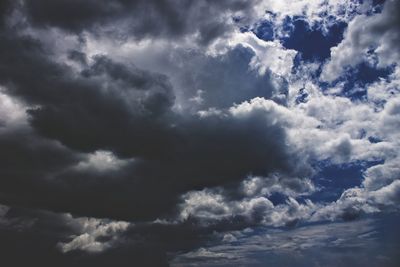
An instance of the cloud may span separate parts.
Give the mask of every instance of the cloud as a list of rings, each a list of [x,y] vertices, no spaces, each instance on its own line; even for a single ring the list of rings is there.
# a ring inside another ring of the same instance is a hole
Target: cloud
[[[109,222],[96,219],[92,218],[77,218],[78,223],[82,225],[82,229],[81,230],[83,233],[73,238],[70,242],[62,243],[58,243],[58,246],[64,254],[73,250],[81,250],[91,252],[101,252],[104,250],[113,246],[113,242],[118,239],[119,235],[128,229],[130,223],[124,222]],[[106,242],[97,241],[102,238],[106,238]]]
[[[29,262],[41,265],[64,262],[66,266],[92,266],[119,265],[166,266],[173,252],[186,253],[183,262],[190,264],[198,259],[217,264],[221,260],[240,265],[247,254],[237,257],[224,247],[216,250],[206,245],[216,238],[234,250],[257,226],[270,227],[269,244],[261,243],[271,251],[293,252],[296,247],[306,250],[324,243],[346,249],[346,238],[328,239],[337,234],[314,226],[326,220],[345,221],[397,211],[399,200],[399,94],[399,67],[392,66],[393,74],[365,86],[366,96],[359,102],[342,95],[344,84],[324,84],[319,76],[321,63],[301,61],[297,51],[284,48],[279,40],[263,41],[250,31],[267,18],[280,39],[284,34],[285,20],[299,16],[311,26],[325,31],[334,23],[350,23],[344,39],[333,51],[349,51],[351,56],[362,55],[371,44],[375,50],[367,59],[373,66],[382,67],[396,62],[396,20],[392,15],[397,4],[386,0],[382,12],[353,1],[297,1],[292,3],[263,1],[153,1],[129,0],[105,1],[26,1],[0,3],[0,187],[0,248],[17,267]],[[358,184],[320,180],[326,166],[356,166],[364,177],[350,177]],[[322,70],[322,75],[339,75],[346,67],[339,52],[334,52]],[[319,198],[319,193],[332,187],[340,197],[331,203]],[[383,42],[376,38],[376,28],[383,28]],[[306,240],[315,233],[317,240]],[[394,50],[391,60],[386,52]],[[301,238],[289,239],[290,233]]]
[[[4,254],[1,260],[11,266],[25,266],[31,264],[47,265],[58,264],[62,266],[108,266],[113,263],[122,266],[128,266],[133,262],[148,266],[168,266],[166,254],[159,247],[164,241],[160,238],[153,245],[149,241],[156,229],[146,226],[141,228],[138,235],[133,238],[134,242],[125,242],[126,234],[134,226],[130,223],[105,219],[99,219],[87,217],[76,217],[66,213],[55,213],[44,210],[19,208],[20,207],[6,207],[2,206],[1,210],[6,210],[5,215],[1,214],[0,223],[0,247]]]
[[[294,197],[301,195],[306,195],[310,194],[315,190],[310,182],[304,181],[300,179],[280,177],[267,177],[263,178],[257,177],[250,177],[242,182],[241,191],[233,191],[228,188],[215,188],[189,192],[182,196],[182,202],[180,205],[180,220],[194,219],[199,221],[200,225],[213,225],[221,223],[234,225],[237,223],[247,225],[254,225],[261,224],[267,226],[277,226],[294,225],[301,220],[307,220],[317,207],[311,201],[307,200],[305,204],[301,204],[296,201]],[[283,203],[274,205],[270,200],[273,194],[283,194],[287,200]]]
[[[220,114],[202,117],[195,113],[181,113],[175,109],[175,91],[166,75],[140,69],[132,64],[121,63],[100,55],[93,57],[91,63],[85,62],[85,55],[81,53],[76,63],[78,68],[54,60],[45,51],[45,46],[34,37],[7,31],[2,37],[2,63],[4,70],[0,75],[0,80],[6,85],[8,94],[29,104],[28,113],[27,140],[33,134],[43,139],[43,146],[48,148],[53,163],[25,176],[12,169],[14,180],[5,180],[3,189],[14,198],[2,197],[5,202],[51,209],[56,211],[71,212],[84,216],[95,216],[129,220],[147,220],[168,215],[173,212],[181,194],[191,190],[212,186],[237,183],[248,175],[268,176],[271,172],[281,172],[291,177],[309,170],[289,158],[297,158],[297,153],[285,144],[286,133],[280,122],[275,119],[273,109],[248,111],[241,115],[226,109],[236,102],[244,101],[262,93],[267,97],[272,97],[273,85],[266,85],[265,89],[259,89],[260,84],[269,82],[270,76],[260,76],[254,71],[247,72],[252,54],[247,48],[235,47],[223,55],[207,58],[199,57],[200,69],[196,78],[205,90],[203,107],[215,106],[221,110]],[[106,166],[100,171],[95,166],[102,156],[98,151],[109,151],[114,156],[107,156],[113,163],[128,161],[113,172],[106,172]],[[252,82],[236,80],[230,84],[229,78],[218,74],[206,77],[206,68],[235,76],[245,71],[256,79]],[[224,95],[228,90],[244,89],[243,94]],[[18,145],[3,137],[4,142],[10,150]],[[29,155],[20,136],[21,155]],[[45,151],[37,160],[45,166]],[[14,160],[22,167],[27,162],[18,160],[17,154]],[[30,193],[22,195],[18,193],[28,188]],[[271,101],[269,105],[277,108],[277,104]],[[17,142],[16,134],[9,137]],[[39,147],[30,152],[38,154]],[[52,153],[66,153],[55,157]],[[15,185],[16,181],[21,183],[20,189]],[[147,209],[141,208],[145,202]],[[36,186],[27,186],[34,182]]]
[[[0,90],[0,128],[3,131],[9,128],[16,128],[20,125],[26,124],[27,120],[27,117],[25,112],[25,108],[23,104],[17,101],[2,91],[4,90]]]
[[[242,33],[237,33],[233,35],[230,39],[230,46],[241,45],[252,50],[254,54],[249,65],[253,69],[257,70],[261,75],[265,75],[266,71],[270,71],[275,74],[281,77],[287,77],[290,73],[294,64],[294,59],[297,53],[295,50],[285,49],[280,42],[276,41],[265,41],[257,38],[255,34],[251,32],[246,32]],[[221,49],[222,45],[217,43],[214,47]]]
[[[199,249],[177,255],[171,262],[171,266],[198,266],[204,264],[211,264],[217,266],[228,266],[233,263],[237,265],[252,265],[257,266],[267,264],[278,266],[333,266],[339,262],[343,266],[363,266],[367,264],[374,266],[384,265],[395,266],[397,260],[392,257],[395,253],[395,244],[386,239],[389,249],[379,250],[379,241],[384,232],[380,230],[376,220],[368,219],[352,222],[310,225],[291,229],[280,229],[258,228],[254,231],[245,230],[241,231],[233,231],[219,235],[212,243]],[[231,236],[233,243],[226,243],[225,236]]]
[[[399,178],[400,170],[399,166],[396,163],[396,158],[388,161],[383,164],[379,164],[371,167],[365,172],[365,179],[362,184],[369,190],[375,190],[383,187],[398,179]]]
[[[86,160],[80,162],[75,166],[73,168],[80,170],[97,171],[102,172],[111,171],[115,171],[119,169],[124,165],[128,163],[127,161],[121,160],[117,158],[111,152],[107,151],[97,151],[88,155]]]
[[[332,81],[339,77],[348,67],[354,67],[363,61],[368,61],[368,55],[372,52],[377,58],[376,66],[381,68],[389,66],[399,61],[400,52],[398,47],[400,32],[398,15],[400,6],[398,1],[391,0],[385,2],[382,12],[371,16],[363,15],[358,16],[350,22],[345,34],[344,39],[338,46],[331,49],[331,60],[325,66],[321,75],[322,79],[328,81]]]
[[[132,37],[136,39],[154,38],[181,39],[191,35],[199,44],[207,44],[233,30],[233,16],[250,17],[258,1],[246,1],[240,0],[215,2],[211,1],[164,1],[120,0],[111,2],[83,1],[78,0],[70,1],[54,1],[41,0],[39,1],[24,1],[23,9],[32,24],[39,27],[51,26],[78,33],[85,31],[103,32],[116,35],[121,38]]]
[[[371,214],[385,212],[396,211],[400,200],[399,181],[399,171],[395,162],[397,162],[397,158],[387,162],[373,166],[367,169],[365,173],[365,178],[361,186],[347,189],[343,193],[337,201],[328,204],[316,211],[311,218],[312,221],[327,220],[335,220],[339,218],[346,220],[352,220],[357,219],[367,214]]]
[[[258,67],[253,67],[253,63],[258,53],[250,47],[238,42],[225,47],[224,51],[215,55],[205,55],[200,51],[188,51],[184,48],[172,50],[169,54],[169,60],[163,64],[170,67],[159,70],[168,74],[176,92],[176,100],[175,107],[185,111],[194,112],[211,108],[228,108],[235,103],[239,104],[244,101],[257,97],[273,98],[275,95],[285,94],[286,86],[284,82],[274,72],[270,71],[260,74]]]

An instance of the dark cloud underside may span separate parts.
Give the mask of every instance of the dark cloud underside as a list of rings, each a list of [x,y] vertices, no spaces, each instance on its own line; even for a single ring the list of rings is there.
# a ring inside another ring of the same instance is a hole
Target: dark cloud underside
[[[368,86],[396,81],[397,66],[388,59],[387,47],[395,47],[393,59],[398,57],[398,19],[393,15],[400,5],[388,0],[382,11],[324,28],[312,24],[306,16],[293,22],[295,29],[286,36],[272,23],[256,28],[257,35],[238,31],[270,16],[276,22],[281,14],[260,12],[261,1],[229,0],[214,1],[156,0],[26,0],[22,1],[0,1],[0,259],[5,266],[167,266],[176,255],[199,255],[205,259],[221,255],[200,248],[215,242],[236,242],[260,225],[279,226],[274,233],[295,228],[299,225],[329,220],[356,220],[369,212],[394,211],[398,198],[399,187],[395,136],[399,103],[394,92],[379,108],[364,102],[372,95]],[[376,77],[363,83],[349,78],[343,84],[345,95],[347,87],[365,86],[365,93],[359,102],[319,92],[320,76],[334,77],[341,69],[343,59],[334,50],[341,46],[352,55],[354,47],[369,47],[369,67]],[[356,28],[357,19],[366,21],[367,32],[376,37],[383,31],[387,46],[366,37],[366,31]],[[382,67],[391,70],[380,76],[376,67],[381,57],[390,62]],[[298,84],[303,84],[304,99],[294,102]],[[333,176],[349,174],[351,180],[334,180]],[[313,236],[307,225],[303,230]],[[376,181],[382,175],[384,182]]]
[[[84,69],[76,75],[69,66],[53,62],[38,40],[17,36],[4,31],[1,42],[0,81],[9,88],[10,93],[36,107],[28,110],[30,124],[39,135],[58,141],[75,152],[94,152],[98,150],[109,150],[124,158],[134,158],[134,163],[114,174],[115,179],[94,173],[78,173],[64,169],[72,164],[66,161],[58,170],[54,164],[50,164],[54,170],[35,173],[30,173],[23,158],[29,151],[22,151],[13,160],[31,176],[30,180],[23,174],[13,172],[14,179],[4,181],[4,190],[12,190],[18,204],[37,203],[41,207],[87,215],[125,219],[141,218],[154,219],[170,210],[176,202],[180,194],[188,190],[237,182],[249,175],[266,176],[275,170],[290,174],[296,168],[287,163],[294,157],[285,143],[285,133],[281,125],[271,123],[272,119],[268,114],[252,114],[245,118],[236,118],[232,115],[200,118],[196,115],[184,116],[173,112],[174,93],[167,77],[115,62],[104,56],[98,56],[90,66],[84,65]],[[9,189],[16,179],[27,180],[27,185]],[[39,179],[44,185],[30,187],[33,179]],[[29,194],[15,193],[25,188],[30,188]],[[46,165],[45,153],[38,163]],[[44,176],[52,177],[49,181],[43,181]],[[8,204],[14,202],[5,198]],[[8,147],[13,144],[7,141]]]

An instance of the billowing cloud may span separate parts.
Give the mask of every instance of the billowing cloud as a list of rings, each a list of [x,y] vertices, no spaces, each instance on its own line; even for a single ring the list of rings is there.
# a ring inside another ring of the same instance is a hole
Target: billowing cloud
[[[0,11],[0,250],[6,253],[5,261],[21,267],[30,264],[72,266],[146,266],[234,264],[258,264],[248,259],[264,250],[276,255],[271,260],[288,266],[296,263],[295,259],[282,263],[286,256],[297,251],[301,263],[326,265],[333,255],[327,253],[311,262],[305,259],[326,244],[335,252],[351,247],[366,251],[372,248],[361,245],[373,235],[371,224],[381,224],[380,218],[397,218],[400,192],[399,148],[400,106],[397,1],[318,1],[173,1],[165,0],[68,1],[1,1]],[[310,39],[303,43],[318,46],[318,38],[333,38],[325,44],[324,57],[302,57],[309,47],[287,46],[286,40],[296,41],[295,26],[300,23]],[[351,262],[358,266],[366,261],[344,256],[341,261],[345,267]],[[371,258],[375,263],[394,262],[391,258]],[[370,79],[361,67],[360,63],[377,77]],[[352,80],[344,73],[350,69],[358,76]],[[382,257],[394,257],[389,253],[382,253]],[[257,237],[257,231],[268,234]],[[377,75],[381,68],[388,71]]]
[[[398,46],[400,36],[399,21],[398,15],[400,8],[399,2],[394,0],[390,0],[385,2],[382,12],[371,16],[363,15],[358,16],[350,22],[345,34],[344,39],[338,46],[331,49],[332,58],[323,69],[322,78],[327,81],[331,81],[337,78],[345,72],[346,68],[353,67],[364,61],[381,68],[389,66],[396,63],[400,60],[400,53]]]
[[[94,56],[88,64],[83,53],[72,52],[69,57],[81,66],[77,69],[54,60],[44,51],[45,45],[33,37],[9,32],[3,38],[3,45],[1,81],[7,86],[7,93],[29,104],[26,131],[47,139],[43,145],[55,150],[65,151],[72,159],[64,163],[61,156],[53,158],[61,161],[59,165],[50,163],[51,169],[44,173],[29,173],[32,177],[28,178],[15,172],[14,182],[4,180],[5,189],[13,195],[18,195],[19,189],[12,186],[17,179],[26,179],[28,184],[33,183],[36,176],[46,176],[46,186],[30,187],[30,193],[13,200],[4,197],[7,203],[30,205],[87,215],[125,219],[154,219],[172,212],[181,194],[189,190],[238,182],[248,175],[268,176],[271,172],[281,172],[289,176],[304,176],[307,168],[293,164],[287,159],[298,156],[285,142],[286,134],[280,122],[275,120],[273,110],[257,110],[239,114],[225,108],[256,96],[272,97],[281,88],[272,84],[270,75],[262,76],[256,71],[249,69],[252,53],[249,49],[237,46],[223,55],[212,58],[199,58],[201,65],[194,77],[200,88],[204,88],[204,104],[199,103],[199,113],[185,113],[175,110],[175,92],[167,76],[138,68],[134,65],[117,62],[104,55]],[[255,80],[251,83],[229,83],[229,77],[248,70]],[[95,165],[105,157],[115,166],[105,167],[109,163],[102,162],[102,171]],[[220,109],[219,113],[203,116],[209,107]],[[225,75],[212,74],[209,78],[205,70],[212,68]],[[85,162],[83,153],[93,153]],[[74,200],[64,201],[72,192]],[[97,151],[109,151],[114,154],[101,154]],[[233,90],[232,98],[227,96],[229,90]],[[142,209],[141,203],[146,203],[147,209]],[[12,147],[12,143],[7,139],[7,144]],[[115,168],[111,173],[105,171]],[[243,93],[234,92],[243,89]],[[121,192],[115,197],[115,191]]]

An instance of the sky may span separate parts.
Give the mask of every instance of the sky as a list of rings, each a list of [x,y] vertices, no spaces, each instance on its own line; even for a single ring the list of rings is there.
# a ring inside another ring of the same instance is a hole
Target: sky
[[[263,266],[286,267],[295,266],[392,267],[400,265],[400,140],[400,0],[53,0],[1,0],[0,5],[0,261],[2,266],[178,266]]]

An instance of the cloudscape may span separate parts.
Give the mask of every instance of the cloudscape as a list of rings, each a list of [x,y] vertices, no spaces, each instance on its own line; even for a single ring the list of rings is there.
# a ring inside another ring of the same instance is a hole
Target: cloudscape
[[[299,266],[388,267],[400,266],[400,74],[400,1],[395,0],[0,0],[0,262],[3,267],[42,266],[254,266],[294,267]]]

